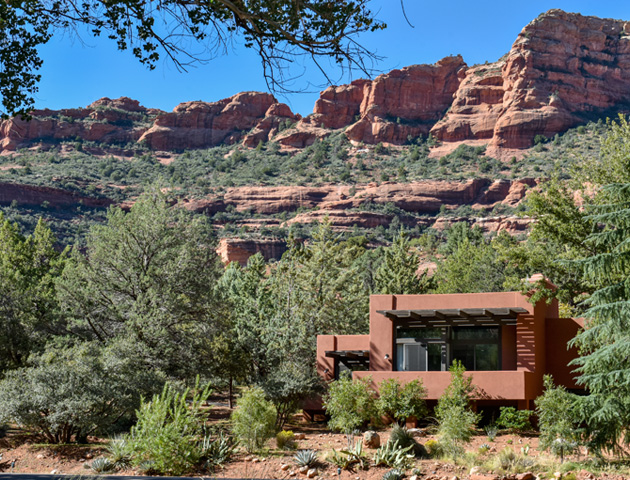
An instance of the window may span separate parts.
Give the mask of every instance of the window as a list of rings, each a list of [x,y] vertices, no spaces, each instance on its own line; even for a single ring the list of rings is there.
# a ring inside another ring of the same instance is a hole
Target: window
[[[501,368],[500,361],[500,327],[459,327],[437,328],[402,328],[398,327],[396,338],[396,370],[401,371],[445,371],[455,359],[460,360],[467,370],[476,371],[498,370]]]

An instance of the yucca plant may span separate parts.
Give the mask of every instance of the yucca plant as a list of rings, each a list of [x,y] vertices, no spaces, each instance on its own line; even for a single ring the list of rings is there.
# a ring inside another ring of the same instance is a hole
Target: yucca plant
[[[318,460],[317,453],[313,450],[299,450],[294,456],[294,460],[297,466],[302,467],[311,467],[315,465]]]
[[[91,468],[94,472],[99,473],[107,473],[112,472],[116,470],[115,464],[108,458],[102,457],[94,459],[91,463]]]
[[[378,466],[386,466],[391,468],[402,469],[404,470],[410,463],[412,457],[414,456],[409,454],[409,452],[414,446],[403,447],[405,448],[400,447],[397,441],[393,443],[387,443],[378,448],[374,456],[374,463]]]

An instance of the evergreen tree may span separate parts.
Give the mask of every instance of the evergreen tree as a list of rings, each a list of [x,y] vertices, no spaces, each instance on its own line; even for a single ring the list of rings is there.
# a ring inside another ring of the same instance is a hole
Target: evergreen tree
[[[405,232],[401,229],[398,235],[394,240],[391,246],[382,249],[383,255],[382,261],[375,273],[375,293],[382,294],[417,294],[426,293],[430,286],[430,279],[426,271],[418,274],[420,259],[418,254],[411,250],[410,243]]]
[[[619,450],[620,441],[630,442],[627,427],[630,423],[630,184],[612,184],[604,187],[602,193],[611,203],[594,207],[592,221],[600,225],[600,229],[588,237],[587,241],[598,253],[578,262],[586,279],[594,284],[601,285],[586,302],[588,309],[585,313],[587,320],[586,327],[574,340],[573,344],[579,347],[582,356],[574,362],[580,375],[578,382],[586,387],[591,395],[581,400],[583,414],[589,428],[589,442],[592,447]]]

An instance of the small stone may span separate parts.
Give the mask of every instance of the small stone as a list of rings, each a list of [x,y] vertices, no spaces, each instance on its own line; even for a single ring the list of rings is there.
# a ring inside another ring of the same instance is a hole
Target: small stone
[[[258,458],[254,458],[252,461],[252,463],[259,463],[260,461],[260,459]]]
[[[86,459],[91,459],[93,457],[92,454],[88,453],[85,455]]]
[[[35,457],[38,459],[43,459],[44,457],[44,455],[43,454],[39,454]]]
[[[450,477],[450,480],[459,480],[459,477],[457,476],[454,476]]]
[[[282,471],[286,471],[290,469],[290,465],[288,464],[282,464],[280,468]]]
[[[309,467],[308,466],[304,466],[302,467],[297,471],[300,473],[304,474],[308,472],[309,471]]]
[[[370,448],[375,449],[379,448],[381,444],[380,437],[375,431],[366,431],[363,436],[363,442],[366,447]]]
[[[58,473],[59,472],[55,469],[51,471],[50,474],[50,475],[54,475]]]
[[[562,473],[558,471],[554,473],[554,477],[558,479],[562,478]]]
[[[289,476],[293,477],[296,476],[296,472],[294,471],[290,471],[289,474]]]
[[[472,467],[469,473],[469,475],[474,475],[480,473],[481,473],[481,468],[479,466],[475,466],[473,467]]]
[[[294,434],[294,439],[297,440],[302,440],[306,439],[306,435],[303,433],[296,433],[298,434]]]
[[[416,475],[412,475],[409,480],[418,480],[418,476]]]
[[[314,469],[309,469],[306,474],[307,478],[313,478],[317,476],[317,469],[316,469],[312,468]]]

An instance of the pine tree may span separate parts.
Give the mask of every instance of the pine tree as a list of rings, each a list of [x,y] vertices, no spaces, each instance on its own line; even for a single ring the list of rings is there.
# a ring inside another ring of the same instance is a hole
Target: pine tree
[[[401,229],[400,233],[394,240],[391,246],[383,249],[383,259],[375,274],[375,292],[381,294],[417,294],[426,293],[430,286],[430,280],[426,271],[418,275],[417,271],[419,267],[419,258],[418,254],[411,250],[410,243],[405,232]]]

